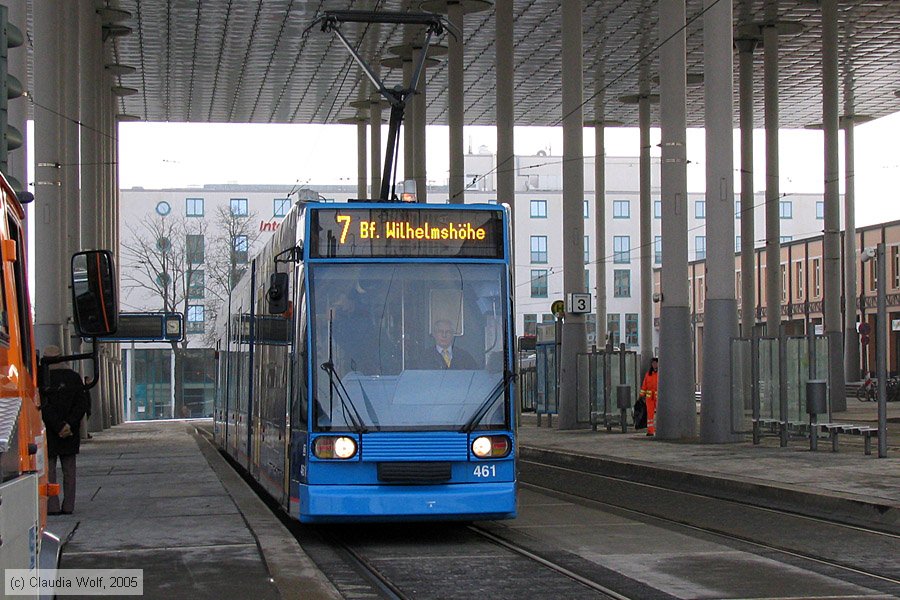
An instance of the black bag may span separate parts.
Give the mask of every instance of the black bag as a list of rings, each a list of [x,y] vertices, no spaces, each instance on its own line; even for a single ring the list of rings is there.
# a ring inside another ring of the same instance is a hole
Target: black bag
[[[646,404],[643,398],[639,398],[634,405],[632,412],[634,427],[636,430],[645,429],[647,426],[647,411]]]

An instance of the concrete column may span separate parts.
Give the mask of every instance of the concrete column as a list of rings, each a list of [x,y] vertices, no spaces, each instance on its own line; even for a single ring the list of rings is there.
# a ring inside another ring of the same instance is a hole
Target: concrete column
[[[829,340],[829,395],[833,411],[846,411],[846,400],[843,361],[841,304],[842,286],[841,281],[840,226],[839,111],[838,46],[838,11],[837,0],[821,0],[823,30],[822,39],[823,99],[824,167],[825,171],[823,261],[824,331]]]
[[[27,166],[28,147],[30,143],[27,137],[28,99],[24,98],[10,99],[8,106],[8,124],[14,127],[22,133],[22,147],[7,154],[7,173],[21,184],[21,191],[33,190],[27,186],[28,171]],[[9,74],[15,77],[22,83],[23,89],[31,90],[28,74],[27,61],[28,57],[27,36],[25,43],[21,47],[9,49],[7,62]],[[17,27],[25,35],[28,30],[26,4],[25,0],[8,0],[4,2],[8,8],[8,21]],[[25,235],[27,239],[27,226]]]
[[[367,146],[368,142],[367,137],[367,123],[365,119],[359,119],[357,125],[357,185],[357,199],[367,199]]]
[[[656,436],[662,439],[675,439],[693,437],[696,431],[696,415],[694,395],[694,373],[688,285],[688,263],[686,149],[686,69],[685,0],[659,0],[659,40],[667,40],[660,48],[661,194],[662,204],[662,245],[665,256],[661,279],[659,402],[656,419]]]
[[[583,87],[582,58],[582,2],[564,2],[562,6],[562,106],[563,147],[563,229],[566,233],[563,240],[564,294],[584,292],[583,238],[584,234],[583,204],[584,194],[583,129],[582,94]],[[577,419],[576,354],[586,352],[586,338],[585,321],[583,315],[570,314],[566,316],[562,329],[562,341],[560,365],[559,429],[574,429]]]
[[[414,147],[415,143],[414,132],[414,118],[416,106],[414,95],[407,98],[405,111],[403,121],[403,153],[404,163],[403,167],[404,180],[412,180],[414,177]],[[405,56],[402,60],[403,75],[404,81],[408,87],[414,85],[411,81],[413,74],[413,63],[411,57],[407,58]]]
[[[755,279],[756,275],[754,258],[755,250],[753,159],[753,54],[757,44],[757,38],[747,38],[737,40],[739,56],[740,133],[741,173],[740,220],[741,242],[741,336],[747,338],[752,337],[756,318]]]
[[[415,107],[413,115],[413,137],[414,155],[413,176],[416,182],[417,203],[427,203],[427,171],[426,164],[427,150],[426,143],[427,137],[426,133],[427,123],[427,85],[426,68],[428,60],[426,58],[417,87],[418,92],[414,97],[413,103]],[[414,62],[421,60],[421,55],[427,53],[427,48],[420,48],[414,54]]]
[[[63,307],[65,295],[60,293],[62,277],[62,264],[60,257],[65,250],[62,221],[61,165],[64,161],[62,142],[63,120],[61,116],[63,109],[62,69],[64,4],[63,0],[49,0],[35,4],[33,8],[34,31],[35,173],[35,247],[41,249],[34,257],[35,271],[42,276],[36,278],[34,298],[36,346],[41,349],[49,344],[62,345],[62,328],[65,313]]]
[[[704,51],[704,112],[706,147],[706,234],[707,238],[705,323],[704,327],[700,435],[701,443],[722,443],[739,441],[731,416],[731,339],[737,335],[737,311],[734,282],[734,259],[733,120],[733,81],[732,0],[704,0],[705,12],[703,19]]]
[[[653,205],[651,194],[651,160],[650,155],[651,99],[648,93],[641,93],[638,100],[640,144],[639,181],[640,215],[639,232],[640,236],[640,266],[639,277],[641,293],[640,298],[640,310],[639,337],[641,356],[641,372],[647,372],[653,353],[653,316],[652,303],[653,285],[652,274],[653,254],[655,250],[654,238],[652,233]]]
[[[595,158],[594,165],[595,191],[594,216],[595,228],[594,237],[596,313],[596,344],[599,348],[605,345],[607,334],[607,299],[606,234],[605,155],[605,135],[604,110],[605,95],[603,91],[605,80],[605,64],[602,60],[598,62],[595,78],[596,88],[594,103]],[[652,322],[640,324],[642,328],[648,327],[652,328]]]
[[[381,156],[382,150],[381,134],[382,120],[382,105],[377,96],[373,96],[370,106],[370,114],[369,119],[371,136],[370,139],[371,198],[378,198],[380,193],[381,184],[382,166]]]
[[[497,146],[497,171],[496,175],[498,200],[509,204],[511,221],[514,227],[515,221],[515,171],[516,167],[514,149],[514,41],[513,0],[497,0],[495,4],[496,50],[496,100]]]
[[[70,276],[67,268],[71,255],[81,249],[81,219],[80,174],[80,109],[79,20],[78,3],[66,2],[64,10],[63,85],[65,92],[63,98],[63,137],[64,153],[62,173],[62,202],[66,213],[63,217],[66,241],[60,257],[61,265],[61,281],[60,290],[68,289]],[[66,297],[64,301],[63,314],[67,316],[64,327],[66,332],[65,349],[71,352],[80,351],[80,342],[74,342],[74,329],[68,325],[68,317],[71,313],[71,304]]]
[[[450,35],[448,43],[449,47],[448,64],[448,100],[449,150],[449,203],[465,203],[464,132],[464,52],[463,39]],[[458,1],[450,0],[447,6],[449,23],[459,31],[463,32],[464,18],[463,5]],[[498,72],[498,85],[500,76]]]
[[[857,246],[855,220],[854,139],[854,118],[849,110],[844,124],[845,160],[844,225],[844,300],[845,304],[844,327],[844,372],[846,381],[858,381],[861,375],[860,360],[860,340],[856,330],[857,308],[857,274],[859,266],[859,259],[857,255]],[[852,107],[852,99],[847,102],[848,90],[845,88],[845,102]]]
[[[766,292],[767,335],[775,338],[780,335],[782,289],[780,271],[780,202],[779,175],[778,60],[778,38],[779,32],[776,24],[770,24],[763,27],[764,53],[764,88],[766,159],[766,203],[765,207],[766,227]]]

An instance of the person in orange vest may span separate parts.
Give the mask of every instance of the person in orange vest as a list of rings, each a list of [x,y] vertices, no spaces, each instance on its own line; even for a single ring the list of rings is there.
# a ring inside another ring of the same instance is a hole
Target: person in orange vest
[[[640,393],[645,400],[647,411],[647,436],[655,435],[655,415],[658,398],[658,359],[655,357],[651,359],[650,367],[643,380]]]

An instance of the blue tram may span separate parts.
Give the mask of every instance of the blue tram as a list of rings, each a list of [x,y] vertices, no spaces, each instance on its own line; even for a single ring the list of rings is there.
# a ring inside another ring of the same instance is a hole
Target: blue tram
[[[241,465],[294,517],[303,522],[382,520],[462,520],[516,517],[516,487],[510,251],[507,211],[495,205],[441,205],[355,202],[344,204],[297,203],[235,287],[227,307],[229,316],[218,335],[215,440]]]

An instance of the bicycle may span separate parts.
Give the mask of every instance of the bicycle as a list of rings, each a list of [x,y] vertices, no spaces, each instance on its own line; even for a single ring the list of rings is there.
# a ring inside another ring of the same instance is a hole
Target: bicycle
[[[873,381],[871,377],[867,377],[864,383],[857,390],[856,396],[859,401],[863,402],[876,400],[877,391],[875,382]]]

